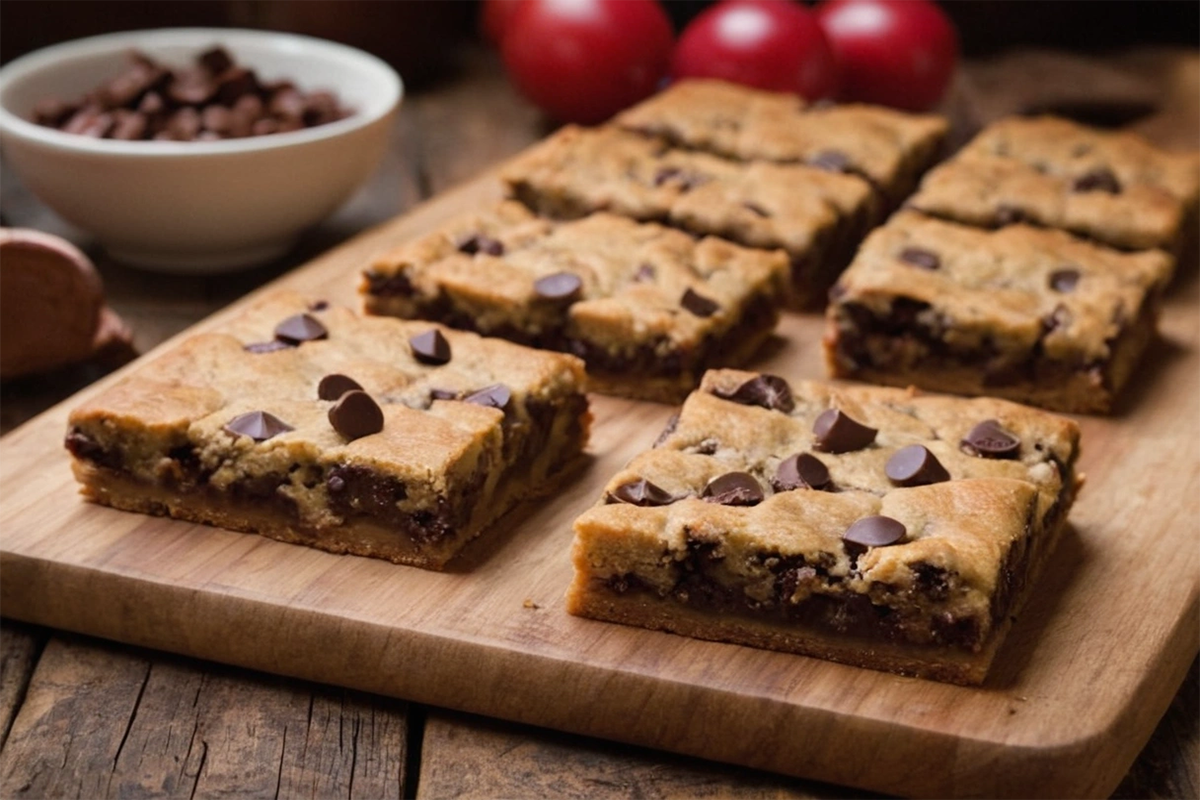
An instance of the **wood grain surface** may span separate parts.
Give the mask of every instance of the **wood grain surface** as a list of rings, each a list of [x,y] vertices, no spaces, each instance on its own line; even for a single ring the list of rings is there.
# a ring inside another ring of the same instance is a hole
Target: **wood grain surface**
[[[59,446],[66,407],[58,407],[0,443],[0,481],[23,489],[0,508],[0,577],[4,614],[113,638],[443,705],[890,791],[930,794],[1103,794],[1115,786],[1172,696],[1196,649],[1196,457],[1187,444],[1196,440],[1197,295],[1194,268],[1171,302],[1161,354],[1145,366],[1136,396],[1118,419],[1084,419],[1088,487],[1073,519],[1073,533],[1053,561],[1060,579],[1039,588],[1038,606],[1020,620],[993,679],[981,690],[967,690],[566,618],[560,607],[570,518],[590,502],[613,467],[652,440],[669,409],[602,398],[593,459],[568,492],[540,509],[524,509],[504,525],[498,542],[475,550],[464,569],[440,577],[355,559],[340,559],[216,530],[126,515],[77,503]],[[212,772],[201,793],[220,793],[223,785],[341,794],[350,775],[362,775],[355,797],[406,794],[403,703],[376,725],[377,702],[371,705],[371,735],[396,743],[385,783],[341,767],[331,753],[326,769],[266,779],[262,764],[289,765],[286,730],[321,754],[322,725],[294,712],[313,687],[266,677],[258,694],[207,677],[204,692],[222,700],[194,713],[205,752],[225,757],[180,768],[179,783]],[[53,686],[77,686],[89,677],[61,639],[45,649],[37,633],[4,638],[3,707],[17,693],[6,676],[37,659],[44,693],[27,698],[0,756],[0,775],[25,775],[22,783],[0,783],[0,795],[34,792],[21,765],[50,739],[69,742],[94,734],[104,740],[123,776],[164,772],[132,718],[124,736],[108,717],[144,705],[145,731],[160,711],[187,726],[188,710],[155,704],[144,656],[121,647],[102,665],[107,687],[86,704],[87,693],[55,696]],[[345,275],[372,248],[410,235],[496,191],[486,178],[344,247],[284,281],[331,298],[349,299]],[[571,771],[581,782],[545,784],[545,772],[494,774],[491,793],[585,795],[587,788],[649,786],[648,796],[704,794],[704,784],[663,779],[671,770],[649,756],[638,784],[624,783],[598,760],[576,755]],[[486,757],[513,740],[508,732],[439,711],[427,721],[419,796],[441,796],[436,787],[470,787],[435,755],[455,735],[458,751]],[[785,325],[787,340],[763,365],[792,376],[817,375],[815,317],[792,316]],[[61,773],[38,796],[109,794],[114,787],[95,783],[100,768],[79,769],[75,778]],[[573,750],[554,736],[543,746],[527,745],[528,764]],[[156,741],[167,759],[195,759],[183,731],[174,749]],[[325,698],[342,727],[356,719],[352,703]],[[160,668],[164,685],[188,686],[187,672]],[[267,715],[222,715],[225,706],[271,709]],[[209,763],[244,764],[227,782]],[[252,752],[259,737],[276,743],[271,753]],[[783,794],[766,781],[762,796],[808,796]],[[230,751],[249,749],[255,758],[229,758]],[[487,782],[476,784],[475,796],[489,796]],[[361,696],[330,688],[332,698]],[[751,795],[757,773],[745,773]]]

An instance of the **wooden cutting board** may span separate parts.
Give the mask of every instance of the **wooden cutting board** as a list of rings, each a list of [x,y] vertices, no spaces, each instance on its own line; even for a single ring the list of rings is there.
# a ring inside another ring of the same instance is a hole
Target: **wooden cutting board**
[[[340,557],[243,534],[93,506],[79,499],[61,443],[69,409],[123,373],[112,376],[0,439],[0,603],[6,616],[164,650],[540,725],[884,792],[939,796],[1107,795],[1119,783],[1173,696],[1198,648],[1200,444],[1200,313],[1194,264],[1166,308],[1162,340],[1146,358],[1118,416],[1082,419],[1086,486],[1044,579],[1018,619],[984,687],[962,688],[791,656],[573,618],[564,613],[572,519],[596,499],[607,477],[652,443],[672,409],[666,406],[594,396],[595,428],[587,462],[558,496],[517,509],[448,573],[434,573],[356,557]],[[499,181],[487,175],[353,241],[262,290],[284,287],[352,305],[358,269],[372,253],[428,230],[446,218],[499,196]],[[791,378],[821,377],[819,315],[788,315],[757,366]],[[192,329],[210,328],[255,295]]]

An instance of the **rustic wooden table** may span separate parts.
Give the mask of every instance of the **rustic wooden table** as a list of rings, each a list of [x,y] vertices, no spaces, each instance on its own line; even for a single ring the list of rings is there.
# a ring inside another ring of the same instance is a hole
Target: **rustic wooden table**
[[[5,620],[0,623],[0,797],[296,796],[403,797],[852,797],[861,792],[523,726],[346,690],[267,675]],[[69,237],[88,249],[103,273],[110,303],[132,328],[141,352],[355,233],[384,221],[528,145],[548,132],[540,116],[511,92],[492,56],[469,49],[457,76],[405,100],[385,164],[349,205],[314,231],[285,260],[231,276],[205,279],[148,274],[115,264],[33,198],[6,169],[0,209],[6,225],[37,228]],[[1122,113],[1140,102],[1157,102],[1161,112],[1137,123],[1142,130],[1168,146],[1196,147],[1200,129],[1200,57],[1192,50],[1134,52],[1102,63],[1049,54],[1026,54],[966,67],[947,107],[966,135],[973,125],[1029,104],[1031,91],[1049,105],[1079,103],[1081,82],[1101,113]],[[1195,662],[1170,708],[1114,797],[1200,797],[1200,674]],[[105,373],[103,365],[85,365],[48,376],[13,381],[0,387],[0,431],[6,432]],[[21,488],[4,486],[2,498]]]

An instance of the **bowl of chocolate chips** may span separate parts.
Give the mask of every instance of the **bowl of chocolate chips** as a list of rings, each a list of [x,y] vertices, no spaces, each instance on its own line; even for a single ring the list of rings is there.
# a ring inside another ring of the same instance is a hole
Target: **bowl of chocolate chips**
[[[314,38],[275,32],[227,29],[168,29],[111,34],[55,45],[17,59],[0,69],[0,140],[7,161],[30,190],[68,222],[92,234],[117,260],[159,271],[197,274],[228,271],[271,260],[285,253],[303,231],[335,211],[370,176],[384,154],[403,88],[400,78],[385,62],[359,50]]]

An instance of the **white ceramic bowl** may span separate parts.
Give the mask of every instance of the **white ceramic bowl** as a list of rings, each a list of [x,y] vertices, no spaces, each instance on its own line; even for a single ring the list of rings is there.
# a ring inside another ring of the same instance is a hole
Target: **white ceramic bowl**
[[[274,32],[227,29],[165,29],[108,34],[49,47],[14,60],[0,70],[0,138],[8,161],[27,187],[65,220],[93,234],[114,258],[159,271],[199,273],[226,271],[275,258],[287,250],[301,232],[336,210],[375,169],[387,146],[393,118],[404,91],[399,76],[381,60],[353,48],[313,38]],[[73,100],[121,72],[128,51],[136,48],[173,67],[191,64],[198,53],[216,43],[226,47],[239,65],[251,67],[263,81],[290,79],[304,91],[331,90],[353,114],[346,119],[304,130],[257,137],[206,142],[130,141],[101,140],[59,131],[27,121],[35,104],[46,96]]]

